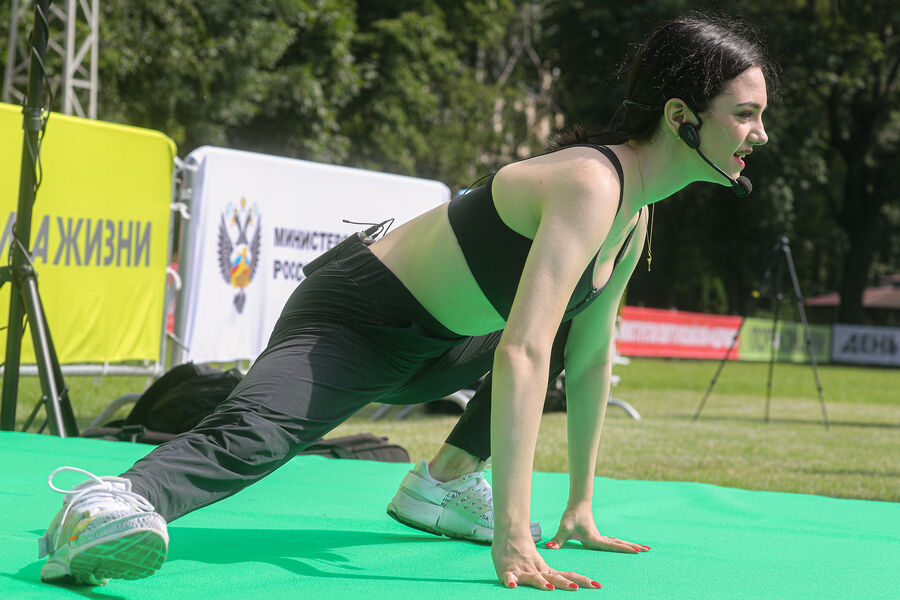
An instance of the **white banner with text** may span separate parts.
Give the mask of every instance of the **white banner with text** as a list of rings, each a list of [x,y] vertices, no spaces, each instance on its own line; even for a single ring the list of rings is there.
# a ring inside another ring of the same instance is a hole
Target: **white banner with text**
[[[264,348],[283,305],[303,277],[301,267],[364,226],[345,223],[341,219],[363,223],[377,223],[393,217],[395,227],[450,199],[450,190],[440,182],[220,148],[202,147],[189,154],[187,162],[196,166],[188,243],[182,254],[184,261],[183,318],[177,334],[188,348],[182,358],[199,363],[254,359]]]

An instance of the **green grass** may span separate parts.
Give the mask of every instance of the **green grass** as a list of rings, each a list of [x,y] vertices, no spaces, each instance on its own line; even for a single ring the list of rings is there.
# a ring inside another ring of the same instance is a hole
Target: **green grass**
[[[598,475],[615,478],[703,482],[750,489],[820,494],[835,497],[900,501],[900,370],[824,366],[819,368],[831,429],[826,432],[810,365],[775,364],[769,423],[764,421],[768,363],[727,363],[697,423],[691,420],[719,364],[714,361],[636,359],[614,371],[623,378],[613,395],[631,403],[642,414],[642,421],[634,421],[618,408],[610,406],[602,439]],[[378,422],[369,420],[375,407],[369,407],[333,432],[332,436],[371,431],[407,448],[413,459],[434,454],[455,422],[457,417],[429,415],[417,408],[405,421],[394,420],[398,407]],[[144,377],[68,377],[68,383],[79,423],[83,426],[116,396],[139,391],[148,384]],[[537,471],[567,471],[565,423],[564,413],[544,414],[535,462]],[[40,394],[35,378],[23,378],[18,416],[22,421]]]

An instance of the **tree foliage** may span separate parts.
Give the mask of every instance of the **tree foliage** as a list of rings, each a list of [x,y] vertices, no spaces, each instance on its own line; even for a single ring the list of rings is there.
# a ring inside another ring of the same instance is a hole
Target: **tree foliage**
[[[726,190],[694,185],[657,207],[653,263],[660,272],[638,272],[629,289],[629,299],[652,305],[743,313],[779,235],[789,236],[803,291],[808,295],[841,289],[841,322],[862,322],[866,317],[860,305],[863,289],[888,272],[897,272],[900,237],[900,191],[889,162],[897,153],[900,136],[900,12],[891,0],[852,3],[818,0],[762,0],[756,3],[726,7],[759,28],[770,50],[783,67],[780,92],[771,99],[766,121],[771,142],[764,151],[754,154],[746,171],[756,190],[748,200],[737,200]],[[611,74],[628,51],[629,42],[638,39],[660,20],[698,7],[696,3],[673,0],[617,5],[555,0],[552,5],[553,35],[546,40],[563,72],[559,91],[567,121],[606,125],[597,115],[611,115],[622,98],[621,87]],[[579,90],[603,90],[606,94],[575,93]],[[705,8],[716,10],[719,3],[705,3]]]
[[[813,0],[786,2],[767,1],[746,8],[748,18],[765,24],[771,47],[780,58],[784,68],[782,99],[773,116],[780,142],[769,158],[767,169],[778,174],[778,186],[770,192],[787,206],[783,207],[795,237],[803,242],[808,255],[803,264],[813,290],[839,289],[841,296],[840,322],[857,323],[867,319],[861,303],[864,288],[877,282],[878,276],[897,271],[900,198],[900,185],[892,175],[890,162],[900,148],[900,12],[891,0],[873,0],[863,3]]]
[[[623,97],[616,70],[635,42],[661,20],[698,8],[726,9],[758,26],[783,68],[782,87],[765,117],[771,140],[764,152],[755,153],[746,172],[756,187],[750,199],[738,200],[725,188],[695,184],[655,208],[653,273],[639,269],[629,290],[629,302],[717,312],[743,312],[778,235],[789,235],[803,290],[808,295],[841,289],[841,321],[862,322],[861,290],[897,268],[900,251],[900,188],[890,164],[900,145],[900,17],[895,0],[849,3],[838,0],[767,0],[741,5],[683,0],[637,0],[627,3],[599,3],[580,0],[266,0],[242,4],[227,0],[101,1],[100,118],[162,130],[176,140],[182,157],[200,145],[212,144],[439,179],[458,189],[503,163],[542,151],[548,134],[567,124],[608,125]],[[0,47],[7,48],[10,4],[0,2]]]
[[[897,233],[896,211],[900,208],[900,185],[891,172],[890,163],[900,149],[900,14],[895,3],[882,0],[851,9],[838,5],[805,7],[811,26],[807,37],[792,48],[809,65],[802,70],[795,66],[792,75],[814,81],[820,93],[806,104],[820,110],[825,117],[823,152],[828,178],[822,187],[831,219],[842,231],[846,246],[839,283],[842,300],[840,319],[846,322],[863,321],[863,312],[859,299],[865,286],[871,282],[874,262],[881,260],[885,266],[890,265],[890,238]],[[818,53],[827,51],[830,56],[824,60]]]
[[[359,83],[349,45],[355,33],[352,7],[338,1],[275,0],[240,4],[227,0],[167,0],[163,2],[138,3],[127,0],[107,0],[102,3],[101,32],[102,47],[100,112],[103,118],[163,130],[177,141],[182,154],[202,144],[228,145],[239,138],[247,146],[276,151],[280,141],[291,154],[306,152],[336,159],[348,142],[339,135],[338,107],[352,97]],[[330,156],[326,148],[339,148]]]

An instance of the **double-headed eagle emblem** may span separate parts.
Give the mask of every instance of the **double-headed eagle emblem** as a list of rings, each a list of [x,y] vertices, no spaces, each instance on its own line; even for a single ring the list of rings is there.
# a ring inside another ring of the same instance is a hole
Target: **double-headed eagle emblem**
[[[238,290],[232,301],[238,313],[242,312],[246,299],[244,288],[248,286],[257,271],[261,241],[261,229],[259,212],[255,204],[248,208],[246,198],[242,197],[239,207],[233,207],[230,202],[221,217],[217,244],[219,269],[224,281]],[[247,232],[252,224],[256,224],[251,243],[248,239]],[[237,238],[233,243],[229,230],[237,231]]]

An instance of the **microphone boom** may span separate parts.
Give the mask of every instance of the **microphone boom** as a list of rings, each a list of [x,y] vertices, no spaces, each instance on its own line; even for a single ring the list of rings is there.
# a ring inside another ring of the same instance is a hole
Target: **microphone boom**
[[[699,125],[695,126],[686,122],[679,127],[679,137],[689,148],[694,149],[703,160],[731,183],[733,192],[739,197],[743,198],[748,196],[752,191],[752,184],[746,176],[741,176],[735,179],[730,176],[708,158],[705,155],[700,149]]]
[[[731,178],[726,172],[716,165],[700,150],[699,145],[694,148],[699,155],[703,160],[731,183],[733,192],[739,197],[746,197],[752,192],[752,184],[746,176],[741,176],[737,179]]]

